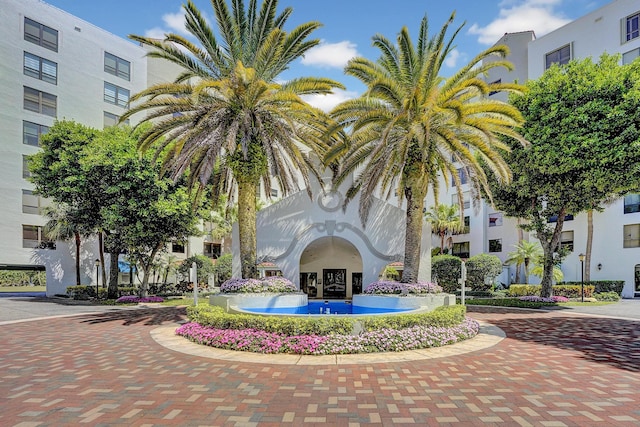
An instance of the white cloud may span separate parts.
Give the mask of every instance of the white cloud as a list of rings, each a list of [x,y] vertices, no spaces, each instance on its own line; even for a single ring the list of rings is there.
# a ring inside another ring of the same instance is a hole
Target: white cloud
[[[446,58],[445,61],[445,65],[448,67],[452,68],[456,67],[458,60],[463,56],[457,49],[453,49]]]
[[[188,33],[185,26],[185,14],[184,9],[180,9],[177,13],[168,13],[163,15],[162,19],[165,24],[171,31],[183,35],[189,34]]]
[[[323,41],[317,46],[307,51],[301,61],[305,65],[313,65],[322,67],[339,68],[343,68],[351,58],[358,56],[358,52],[354,43],[348,41],[344,41],[336,43],[326,43]]]
[[[144,36],[149,38],[158,39],[164,39],[166,31],[164,29],[157,27],[153,28],[145,31]]]
[[[333,94],[325,95],[306,95],[302,97],[304,100],[313,106],[327,112],[334,108],[335,106],[344,101],[350,99],[355,98],[359,95],[356,93],[351,91],[335,90]]]
[[[496,43],[505,33],[533,30],[538,37],[558,28],[570,21],[570,19],[565,18],[561,12],[556,10],[562,0],[505,0],[500,5],[499,16],[486,26],[482,27],[475,23],[470,28],[468,32],[471,34],[478,35],[478,42],[489,45]]]

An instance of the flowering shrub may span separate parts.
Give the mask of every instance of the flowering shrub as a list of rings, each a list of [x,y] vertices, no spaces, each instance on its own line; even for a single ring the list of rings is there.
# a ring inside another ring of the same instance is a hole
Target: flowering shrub
[[[419,282],[414,284],[408,283],[403,283],[392,281],[377,281],[370,284],[364,289],[363,294],[415,294],[440,293],[443,291],[442,287],[436,284],[427,282]]]
[[[278,276],[274,276],[261,279],[240,279],[236,278],[227,280],[221,285],[220,290],[221,293],[292,293],[297,291],[296,287],[292,282],[285,278]]]
[[[566,297],[562,296],[553,296],[549,298],[545,298],[537,296],[524,296],[517,298],[522,301],[534,302],[555,303],[560,303],[567,302],[570,300]]]
[[[123,296],[117,299],[115,303],[149,303],[162,302],[165,300],[161,297],[154,296],[142,297],[132,295],[126,295],[128,296]]]
[[[451,344],[473,337],[478,333],[479,325],[475,320],[467,318],[461,323],[453,327],[419,326],[403,329],[381,329],[376,331],[364,332],[358,335],[344,335],[338,334],[325,336],[311,335],[288,336],[283,334],[251,329],[221,329],[208,327],[195,323],[187,323],[176,330],[176,334],[185,337],[194,342],[218,348],[271,354],[276,353],[285,353],[319,355],[363,353],[398,351],[435,347]]]

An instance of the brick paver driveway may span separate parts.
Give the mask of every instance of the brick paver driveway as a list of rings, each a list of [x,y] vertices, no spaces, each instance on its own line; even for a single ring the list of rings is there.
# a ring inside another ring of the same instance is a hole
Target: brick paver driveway
[[[471,308],[470,316],[497,325],[506,332],[507,338],[491,348],[450,358],[396,363],[365,363],[361,365],[315,366],[262,364],[216,360],[175,352],[161,346],[150,337],[151,329],[183,320],[184,310],[177,308],[149,308],[0,325],[0,426],[53,426],[80,425],[103,426],[176,426],[387,425],[622,426],[640,426],[640,322],[636,321],[583,316],[570,313]]]

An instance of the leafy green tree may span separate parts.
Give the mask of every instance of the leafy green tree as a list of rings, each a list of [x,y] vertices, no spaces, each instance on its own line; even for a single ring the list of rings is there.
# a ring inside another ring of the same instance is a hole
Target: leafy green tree
[[[215,265],[211,259],[203,255],[194,255],[184,260],[178,268],[178,272],[182,277],[190,279],[189,272],[194,261],[196,263],[197,271],[197,280],[199,284],[203,283],[207,283],[210,276],[215,273]]]
[[[188,192],[186,187],[167,178],[159,178],[161,165],[150,152],[141,157],[137,150],[137,134],[128,127],[110,127],[101,132],[86,154],[81,163],[82,171],[93,186],[94,192],[102,197],[102,205],[100,210],[101,228],[108,233],[108,244],[111,256],[111,271],[117,271],[117,261],[119,254],[126,251],[128,259],[141,268],[143,275],[141,288],[142,295],[146,295],[150,276],[156,264],[157,256],[163,252],[167,243],[171,241],[186,241],[189,236],[197,234],[196,223],[201,216],[200,201]],[[109,292],[117,292],[117,276],[109,285]]]
[[[432,258],[432,265],[431,269],[432,279],[440,285],[446,292],[453,293],[460,287],[458,280],[461,276],[461,269],[462,261],[459,257],[451,255],[437,255]]]
[[[41,143],[42,150],[29,157],[30,180],[34,183],[37,193],[44,197],[52,199],[59,209],[55,211],[49,209],[50,222],[47,228],[50,237],[66,241],[73,233],[76,244],[76,284],[80,283],[80,234],[89,234],[98,229],[99,217],[98,213],[99,205],[94,197],[93,187],[78,170],[86,148],[97,136],[97,131],[81,124],[71,121],[62,120],[56,122],[42,138]],[[104,262],[103,266],[102,277],[105,277]]]
[[[225,0],[211,0],[220,37],[216,36],[193,2],[189,0],[184,6],[187,31],[197,40],[196,44],[179,35],[169,33],[163,40],[131,35],[133,40],[152,46],[151,57],[162,58],[180,66],[184,69],[174,82],[155,85],[133,96],[134,106],[122,118],[141,112],[148,113],[144,120],[153,123],[152,128],[140,137],[141,149],[147,149],[160,142],[159,149],[165,152],[165,168],[175,179],[190,169],[190,186],[202,186],[212,182],[215,188],[214,197],[225,194],[232,205],[235,201],[233,197],[237,188],[239,237],[242,277],[247,278],[256,277],[256,210],[255,201],[260,183],[269,189],[272,175],[276,176],[284,194],[299,190],[300,175],[310,195],[309,175],[320,176],[312,153],[324,154],[327,146],[324,137],[328,119],[325,114],[302,100],[302,95],[327,94],[342,84],[325,78],[303,77],[276,84],[279,75],[320,41],[307,38],[321,25],[317,22],[304,23],[287,32],[283,29],[292,12],[290,7],[277,15],[278,0],[265,1],[259,11],[257,1],[250,1],[247,10],[242,0],[234,0],[230,11]]]
[[[508,253],[505,262],[508,264],[516,266],[516,272],[515,283],[520,283],[520,274],[521,266],[524,266],[524,284],[528,284],[528,278],[530,274],[529,267],[531,265],[538,259],[542,253],[542,248],[540,244],[536,242],[531,242],[524,240],[515,245],[515,250]]]
[[[575,215],[598,207],[613,195],[619,196],[640,187],[640,149],[640,119],[637,113],[640,108],[640,60],[625,66],[619,65],[619,57],[604,54],[597,63],[590,58],[559,66],[552,66],[537,80],[528,82],[526,94],[513,98],[512,102],[522,113],[526,120],[522,133],[531,143],[530,147],[523,149],[511,143],[512,151],[502,153],[515,174],[510,184],[494,180],[490,182],[495,206],[510,216],[526,219],[525,230],[532,231],[541,243],[544,256],[541,296],[551,296],[553,267],[557,262],[561,234],[566,214]],[[551,217],[558,219],[550,223]]]
[[[217,279],[217,284],[218,286],[226,281],[232,277],[232,253],[227,253],[221,255],[216,261],[214,269]]]
[[[465,227],[463,220],[460,215],[458,205],[451,205],[437,204],[439,205],[432,206],[430,210],[425,213],[425,220],[430,224],[432,232],[440,237],[440,254],[444,253],[444,242],[446,237],[452,234],[462,232]]]
[[[473,256],[466,261],[467,275],[467,283],[474,290],[486,291],[491,289],[496,278],[502,271],[502,263],[499,257],[494,255],[481,253]]]
[[[490,69],[502,67],[510,69],[511,65],[506,60],[484,61],[494,57],[503,58],[507,52],[506,46],[495,46],[482,52],[451,76],[446,78],[439,75],[444,61],[454,48],[453,41],[463,26],[458,27],[449,39],[446,32],[455,19],[454,14],[435,36],[429,36],[427,17],[422,20],[416,44],[412,41],[407,27],[401,29],[395,45],[382,35],[373,36],[373,45],[381,50],[381,56],[377,61],[361,58],[351,59],[344,72],[363,81],[368,88],[361,97],[344,102],[331,111],[340,126],[350,130],[349,139],[342,144],[336,144],[325,158],[326,164],[342,163],[333,185],[337,186],[358,172],[345,197],[346,204],[359,192],[360,196],[359,212],[364,226],[377,189],[387,198],[394,194],[401,201],[406,199],[406,225],[403,282],[417,282],[420,260],[424,202],[429,190],[433,191],[437,201],[441,180],[461,186],[459,166],[473,185],[487,188],[487,176],[481,166],[479,158],[491,165],[491,171],[503,182],[511,178],[510,170],[496,149],[504,146],[499,137],[506,136],[522,141],[514,127],[522,123],[520,113],[513,106],[489,97],[492,92],[517,91],[521,86],[504,83],[487,83],[480,77]],[[459,204],[464,203],[459,193]]]

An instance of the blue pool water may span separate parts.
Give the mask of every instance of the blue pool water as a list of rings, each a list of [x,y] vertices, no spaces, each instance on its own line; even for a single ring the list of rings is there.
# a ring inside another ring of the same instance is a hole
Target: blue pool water
[[[242,308],[248,312],[261,313],[290,314],[369,314],[392,313],[407,311],[410,309],[398,309],[388,308],[368,307],[354,306],[348,301],[310,301],[307,306],[295,307],[276,307],[254,308]]]

